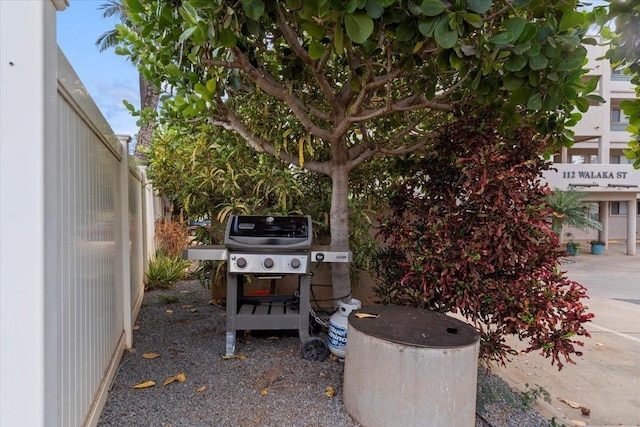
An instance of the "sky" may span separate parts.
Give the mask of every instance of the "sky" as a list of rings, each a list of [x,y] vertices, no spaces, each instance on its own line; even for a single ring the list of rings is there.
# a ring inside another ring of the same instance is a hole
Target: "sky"
[[[69,5],[65,10],[57,13],[57,34],[59,46],[91,95],[94,101],[115,133],[129,135],[134,139],[137,133],[136,118],[131,116],[123,103],[124,98],[139,108],[138,72],[135,67],[123,57],[116,55],[113,48],[100,53],[94,42],[104,33],[114,28],[119,21],[116,17],[103,19],[99,6],[106,2],[102,0],[70,0]]]

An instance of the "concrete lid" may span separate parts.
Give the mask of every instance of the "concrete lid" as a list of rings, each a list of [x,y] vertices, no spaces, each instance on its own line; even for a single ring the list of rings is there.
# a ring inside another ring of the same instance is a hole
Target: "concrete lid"
[[[474,327],[462,321],[441,313],[418,308],[390,305],[376,305],[365,307],[351,313],[348,320],[349,328],[354,328],[365,334],[395,343],[418,347],[433,348],[453,348],[467,346],[474,344],[479,340],[479,336]],[[366,313],[379,315],[375,318],[369,317],[358,318],[355,313]]]

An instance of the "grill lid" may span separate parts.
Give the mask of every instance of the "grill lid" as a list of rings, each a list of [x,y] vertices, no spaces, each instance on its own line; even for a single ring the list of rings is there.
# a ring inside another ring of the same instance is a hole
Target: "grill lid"
[[[242,216],[234,215],[229,218],[225,235],[225,247],[232,249],[243,249],[275,251],[290,250],[309,250],[312,242],[312,225],[310,216]]]

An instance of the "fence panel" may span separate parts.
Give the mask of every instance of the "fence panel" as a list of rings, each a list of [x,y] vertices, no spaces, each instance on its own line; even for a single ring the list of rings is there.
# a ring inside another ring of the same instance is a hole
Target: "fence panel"
[[[94,425],[106,398],[106,390],[125,346],[125,327],[130,335],[129,315],[134,322],[144,289],[142,272],[146,261],[143,253],[145,221],[143,202],[144,176],[133,163],[129,164],[127,178],[123,180],[120,172],[129,160],[126,144],[116,137],[64,56],[59,51],[57,113],[58,131],[56,156],[58,189],[55,213],[59,238],[55,254],[46,254],[57,258],[59,276],[48,278],[51,286],[58,287],[57,318],[59,346],[57,358],[58,398],[58,419],[55,425],[68,426]]]

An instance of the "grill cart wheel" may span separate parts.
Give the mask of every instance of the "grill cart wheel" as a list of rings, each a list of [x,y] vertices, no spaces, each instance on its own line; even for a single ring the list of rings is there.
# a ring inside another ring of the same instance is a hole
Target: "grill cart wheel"
[[[302,358],[306,360],[321,362],[325,360],[329,354],[329,349],[328,345],[325,340],[318,337],[311,337],[303,343],[301,351]]]

